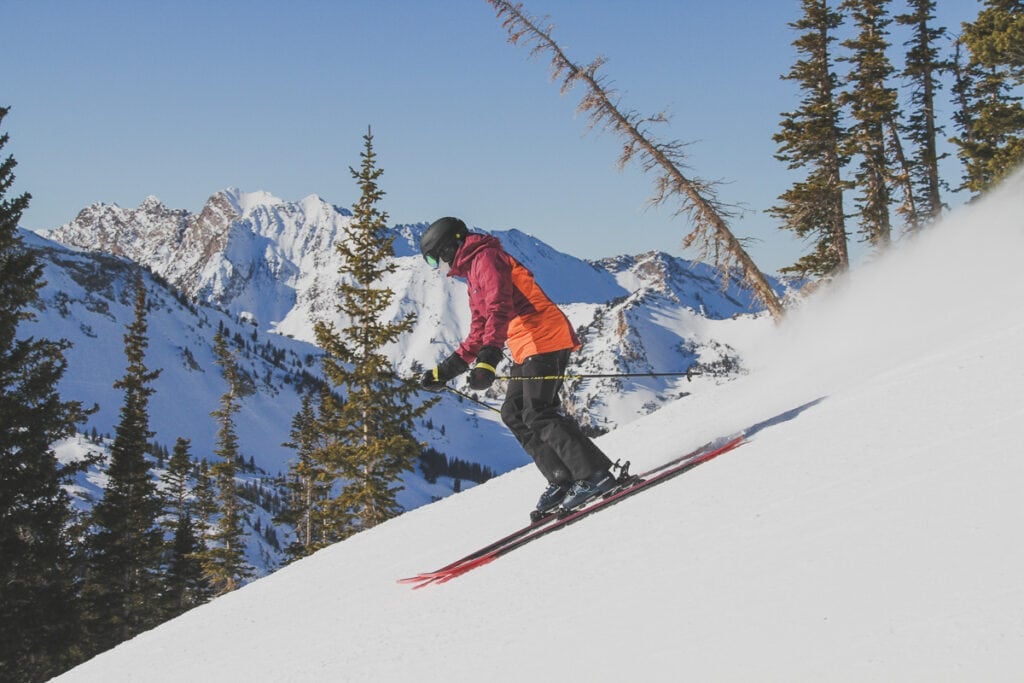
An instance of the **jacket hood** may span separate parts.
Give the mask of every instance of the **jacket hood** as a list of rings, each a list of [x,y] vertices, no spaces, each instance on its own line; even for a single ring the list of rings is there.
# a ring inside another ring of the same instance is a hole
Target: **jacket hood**
[[[497,237],[477,233],[469,233],[456,253],[448,273],[449,276],[465,277],[469,271],[469,265],[478,252],[490,248],[501,248],[501,243]]]

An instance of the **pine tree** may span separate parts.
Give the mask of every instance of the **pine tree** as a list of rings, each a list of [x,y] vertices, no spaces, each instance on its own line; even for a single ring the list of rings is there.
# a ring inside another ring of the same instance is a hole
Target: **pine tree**
[[[329,500],[333,481],[332,470],[326,467],[317,457],[324,445],[320,424],[323,420],[318,418],[311,394],[304,394],[301,409],[293,418],[290,432],[291,440],[283,445],[296,451],[297,460],[290,465],[289,476],[285,486],[289,493],[287,505],[276,517],[274,521],[293,525],[297,539],[285,549],[292,558],[307,556],[327,543],[328,537],[324,529],[323,511],[325,502]]]
[[[240,455],[237,435],[233,418],[239,409],[239,390],[241,375],[238,365],[223,333],[219,332],[215,335],[215,354],[229,389],[221,396],[219,408],[211,414],[218,423],[216,452],[220,459],[210,467],[217,485],[218,518],[210,535],[208,547],[203,551],[203,566],[206,577],[213,591],[218,595],[237,589],[245,579],[253,575],[252,569],[245,559],[245,543],[244,518],[252,506],[240,497],[236,480]]]
[[[379,285],[381,278],[396,269],[392,242],[385,231],[387,215],[376,207],[384,194],[377,182],[382,172],[377,166],[371,130],[364,137],[361,168],[349,170],[361,188],[360,200],[353,206],[353,219],[336,248],[344,260],[343,272],[350,277],[337,288],[340,299],[338,310],[348,322],[339,332],[332,323],[319,322],[315,329],[318,344],[324,349],[323,370],[333,387],[344,387],[345,398],[322,426],[329,441],[323,455],[345,481],[342,491],[327,509],[337,520],[354,522],[341,531],[343,536],[378,524],[401,512],[395,496],[401,487],[395,485],[404,471],[412,471],[421,447],[413,435],[415,420],[426,412],[431,402],[415,407],[409,401],[416,391],[415,381],[398,378],[383,349],[411,330],[416,317],[412,313],[397,321],[387,322],[382,319],[394,296],[392,291]]]
[[[345,437],[343,428],[339,427],[347,420],[344,408],[346,401],[335,392],[329,383],[321,388],[317,410],[317,425],[320,441],[318,448],[314,451],[311,466],[311,472],[319,485],[327,489],[329,495],[318,503],[314,501],[314,508],[310,517],[312,545],[310,549],[312,551],[348,537],[357,530],[356,513],[346,498],[336,495],[338,488],[346,482],[346,470],[338,453]],[[322,364],[325,369],[330,362],[330,358],[322,358]]]
[[[189,499],[192,494],[191,484],[193,465],[190,454],[190,440],[179,437],[176,442],[165,473],[162,477],[165,488],[167,521],[164,526],[170,531],[171,543],[167,553],[166,592],[167,617],[171,618],[205,601],[210,592],[204,576],[199,558],[203,548],[196,532]]]
[[[149,370],[144,363],[148,337],[146,290],[141,272],[134,282],[135,295],[134,318],[124,335],[125,351],[128,363],[124,376],[112,385],[125,393],[114,437],[103,497],[93,508],[91,516],[91,534],[88,540],[90,558],[86,587],[89,610],[89,629],[98,652],[107,649],[159,623],[161,616],[159,608],[162,585],[162,533],[158,523],[162,505],[147,457],[150,438],[148,404],[154,390],[150,384],[160,375],[160,370]]]
[[[959,148],[958,154],[964,165],[964,182],[961,189],[967,189],[979,195],[999,182],[1024,161],[1024,108],[1014,88],[1024,82],[1024,54],[1020,46],[1024,43],[1024,3],[1020,0],[987,0],[975,22],[965,24],[961,42],[971,53],[965,65],[957,61],[957,83],[955,94],[959,97],[960,109],[956,117],[960,135],[952,140]]]
[[[172,529],[175,521],[183,516],[188,507],[188,500],[191,493],[190,481],[193,467],[190,452],[191,440],[183,437],[178,437],[164,473],[161,477],[167,502],[166,511],[168,515],[167,526]]]
[[[193,518],[193,524],[201,541],[210,536],[213,530],[213,522],[217,513],[216,485],[210,470],[209,462],[205,458],[193,468],[193,476],[195,480],[195,487],[193,492],[194,500],[192,508]],[[200,550],[201,554],[205,547]]]
[[[902,74],[911,84],[910,110],[903,132],[914,147],[910,169],[915,190],[913,213],[907,217],[911,229],[915,229],[925,222],[933,222],[940,216],[943,206],[941,191],[943,186],[937,163],[947,155],[938,153],[937,140],[944,133],[936,118],[936,96],[941,86],[940,75],[950,68],[949,62],[943,59],[937,44],[946,34],[946,27],[935,27],[935,0],[908,0],[909,13],[895,16],[897,23],[911,28],[913,38],[905,44],[909,47]]]
[[[19,323],[35,319],[29,308],[38,302],[44,269],[34,253],[26,248],[18,232],[18,223],[31,198],[27,193],[8,199],[7,194],[13,184],[16,161],[9,156],[0,163],[0,679],[15,681],[47,680],[76,662],[81,655],[78,646],[78,609],[74,544],[68,530],[73,517],[69,496],[62,487],[74,470],[60,465],[51,447],[55,442],[74,433],[86,414],[79,402],[61,400],[56,388],[67,367],[63,352],[71,345],[66,341],[18,337]],[[0,151],[6,145],[9,135],[0,135]],[[0,123],[9,109],[0,108]]]
[[[970,51],[975,62],[986,68],[999,68],[1005,71],[1008,79],[1020,84],[1024,81],[1024,0],[984,0],[984,6],[975,21],[964,25],[964,40]]]
[[[768,212],[784,222],[781,227],[813,242],[814,250],[781,271],[801,275],[831,276],[849,269],[849,258],[843,206],[843,193],[848,184],[841,177],[841,171],[849,160],[844,150],[847,133],[841,126],[841,113],[838,98],[838,76],[834,73],[831,45],[836,39],[834,33],[842,22],[842,15],[829,8],[827,0],[802,0],[803,18],[788,25],[803,34],[793,43],[802,56],[783,79],[797,81],[803,92],[801,106],[794,112],[783,114],[782,130],[772,138],[780,145],[777,158],[788,163],[790,169],[808,169],[806,177],[780,196],[782,203]]]
[[[209,584],[204,574],[200,559],[204,548],[194,526],[191,512],[186,510],[183,516],[179,518],[174,528],[167,566],[167,592],[165,598],[165,617],[169,619],[205,602],[212,594]]]
[[[845,0],[840,7],[850,13],[859,31],[857,36],[841,43],[853,53],[844,59],[853,65],[847,79],[851,87],[839,100],[849,106],[854,122],[847,134],[848,155],[861,158],[854,186],[860,192],[857,200],[860,228],[865,240],[877,248],[885,248],[891,242],[892,230],[890,207],[892,194],[890,185],[894,176],[895,141],[890,136],[896,134],[897,106],[897,92],[888,85],[894,70],[886,54],[888,47],[888,26],[891,22],[887,8],[890,0]]]

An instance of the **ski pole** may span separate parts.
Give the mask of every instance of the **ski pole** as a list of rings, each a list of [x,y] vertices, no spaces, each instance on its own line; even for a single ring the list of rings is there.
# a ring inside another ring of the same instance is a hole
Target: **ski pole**
[[[652,377],[686,377],[688,382],[695,373],[692,369],[682,372],[618,373],[596,374],[574,374],[531,376],[495,376],[496,380],[525,381],[530,380],[557,380],[603,378],[629,378]],[[500,414],[501,410],[469,394],[449,386],[445,386],[444,390],[475,403],[492,411]]]
[[[501,380],[525,381],[528,380],[558,380],[579,379],[602,378],[629,378],[652,377],[686,377],[689,381],[694,373],[691,369],[684,372],[660,372],[638,373],[618,373],[596,374],[571,374],[555,375],[533,376],[498,376],[494,379]]]
[[[449,386],[445,386],[446,390],[458,396],[466,399],[497,413],[501,414],[501,410],[481,400],[470,394],[465,393]]]

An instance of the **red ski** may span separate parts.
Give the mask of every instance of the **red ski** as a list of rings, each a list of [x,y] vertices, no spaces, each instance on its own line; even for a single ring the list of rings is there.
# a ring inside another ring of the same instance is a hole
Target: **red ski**
[[[744,443],[744,433],[711,442],[692,452],[676,458],[634,478],[628,484],[592,501],[577,509],[547,516],[437,570],[402,579],[398,583],[415,584],[413,588],[418,589],[434,583],[444,583],[471,570],[489,563],[519,547],[619,502],[646,488],[664,482]]]

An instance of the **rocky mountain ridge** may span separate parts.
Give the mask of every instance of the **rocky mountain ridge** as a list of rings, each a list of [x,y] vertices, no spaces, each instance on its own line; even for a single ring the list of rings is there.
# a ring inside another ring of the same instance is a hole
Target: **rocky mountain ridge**
[[[297,202],[286,202],[266,192],[247,193],[233,188],[213,194],[198,213],[168,208],[152,196],[135,209],[98,204],[85,208],[74,220],[49,232],[48,237],[65,245],[123,256],[152,270],[187,295],[254,322],[258,329],[312,342],[312,321],[335,318],[334,295],[345,265],[334,248],[352,219],[351,214],[313,194]],[[534,271],[539,282],[558,303],[571,307],[601,306],[601,330],[624,337],[630,324],[624,317],[611,327],[606,319],[611,308],[642,306],[644,297],[657,296],[660,306],[689,310],[708,320],[722,320],[758,311],[749,294],[732,285],[723,290],[720,276],[713,268],[662,253],[651,253],[587,262],[559,252],[519,230],[496,232],[508,250]],[[438,277],[418,257],[417,241],[426,224],[392,227],[398,269],[385,284],[397,293],[390,316],[418,312],[430,333],[414,335],[391,351],[400,369],[432,362],[442,344],[455,344],[467,330],[460,282]],[[624,360],[635,360],[635,346],[614,358],[600,360],[610,371]],[[584,327],[598,322],[573,319]]]

